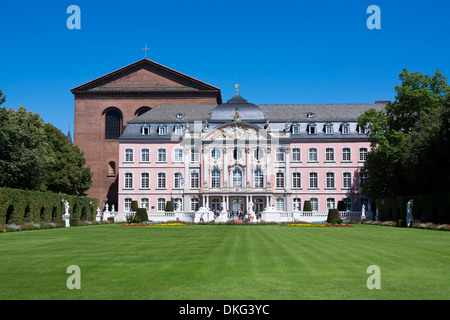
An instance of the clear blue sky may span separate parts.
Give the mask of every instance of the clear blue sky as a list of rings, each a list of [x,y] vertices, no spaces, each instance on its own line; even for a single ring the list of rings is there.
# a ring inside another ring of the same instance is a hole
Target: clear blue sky
[[[77,0],[39,1],[5,0],[0,7],[1,48],[0,53],[0,87],[8,98],[4,106],[16,109],[22,105],[66,133],[70,127],[73,135],[74,101],[70,89],[144,58],[144,44],[150,47],[147,58],[220,88],[224,102],[233,96],[235,83],[239,83],[241,96],[256,104],[321,103],[371,103],[377,100],[393,100],[395,96],[394,86],[399,84],[398,75],[403,68],[428,74],[438,70],[450,77],[450,0],[390,0],[244,1],[177,1],[136,1],[93,1]],[[78,5],[81,10],[81,30],[69,30],[65,24],[70,15],[66,11],[69,5]],[[370,15],[365,12],[370,4],[381,8],[381,29],[368,30],[366,22]]]

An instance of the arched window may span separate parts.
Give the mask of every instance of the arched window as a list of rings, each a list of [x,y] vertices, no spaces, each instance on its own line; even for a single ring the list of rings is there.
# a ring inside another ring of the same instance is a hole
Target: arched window
[[[107,111],[105,115],[105,139],[117,139],[120,137],[122,130],[122,114],[116,109],[112,109],[108,111]]]
[[[239,169],[235,169],[233,172],[233,187],[242,187],[242,171]]]
[[[137,110],[136,109],[135,115],[139,117],[140,116],[151,109],[151,108],[147,106],[144,106],[142,107]]]
[[[256,188],[260,188],[264,187],[264,177],[261,169],[257,168],[254,172],[254,187]]]
[[[221,175],[220,170],[216,169],[213,169],[211,173],[211,187],[214,188],[220,188],[221,182]]]

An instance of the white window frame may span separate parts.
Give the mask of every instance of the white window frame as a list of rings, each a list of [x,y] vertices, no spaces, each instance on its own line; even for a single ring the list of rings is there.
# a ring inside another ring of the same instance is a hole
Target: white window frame
[[[167,174],[164,172],[158,172],[157,175],[157,189],[166,189],[167,187]]]
[[[263,188],[264,186],[264,175],[262,169],[258,168],[254,170],[254,187],[257,188]]]
[[[158,128],[158,134],[159,136],[166,135],[167,135],[167,126],[165,125],[159,125]]]
[[[352,176],[351,172],[343,172],[342,175],[342,189],[351,189],[352,187]]]
[[[127,190],[132,190],[133,188],[133,173],[131,172],[125,172],[124,175],[124,183],[123,188]]]
[[[314,197],[315,198],[310,198],[310,200],[312,211],[313,211],[317,212],[319,209],[319,199]]]
[[[316,172],[310,172],[308,177],[309,179],[308,183],[309,189],[318,189],[319,187],[319,180],[318,173]]]
[[[130,163],[134,162],[134,150],[131,148],[125,148],[124,153],[124,162],[126,163]]]
[[[277,172],[275,176],[275,180],[276,184],[275,183],[275,188],[280,189],[284,189],[285,187],[285,176],[284,172]]]
[[[220,188],[221,186],[221,171],[218,169],[213,169],[211,172],[211,182],[210,184],[211,188]]]
[[[301,172],[293,172],[292,175],[292,189],[301,189]]]
[[[190,200],[190,207],[191,211],[198,211],[200,204],[199,198],[194,198],[193,196]]]
[[[148,213],[150,210],[150,202],[149,198],[145,197],[140,199],[140,208],[146,208]],[[147,203],[143,203],[145,202],[145,199]]]
[[[132,198],[127,197],[126,199],[125,197],[123,201],[124,205],[124,211],[131,211],[131,208]]]
[[[310,147],[308,150],[308,162],[318,162],[318,149],[315,147]],[[314,156],[315,154],[315,158]]]
[[[342,162],[349,162],[353,161],[350,159],[352,158],[351,155],[351,148],[349,147],[343,147],[342,150]],[[346,156],[346,155],[348,155],[348,160]],[[346,151],[348,148],[348,152]]]
[[[150,149],[148,148],[142,148],[140,153],[141,155],[141,162],[145,163],[149,163],[150,161]],[[147,154],[146,156],[144,153],[145,151]]]
[[[325,183],[326,189],[335,189],[335,173],[333,172],[326,172],[326,185]]]
[[[163,163],[167,162],[167,152],[166,148],[158,148],[157,155],[157,162]]]
[[[330,197],[326,199],[326,205],[327,211],[330,209],[335,209],[336,207],[336,203],[335,198],[332,198]]]
[[[174,148],[173,151],[173,161],[179,163],[183,162],[183,149],[181,148]]]
[[[193,189],[199,189],[200,183],[199,185],[200,175],[198,172],[191,172],[190,175],[190,188]]]
[[[325,162],[335,162],[335,155],[334,148],[330,147],[326,147],[325,152]]]
[[[276,209],[279,211],[285,211],[285,199],[281,197],[277,197],[279,198],[276,198]]]
[[[157,200],[157,211],[160,212],[164,212],[165,210],[166,204],[167,202],[165,198],[161,197],[160,196]]]
[[[294,147],[292,150],[292,162],[301,162],[301,148],[299,147]]]
[[[368,153],[368,148],[366,147],[360,147],[359,150],[359,162],[366,162]]]
[[[281,147],[280,148],[276,148],[275,161],[278,162],[284,162],[285,160],[285,148]]]
[[[141,172],[140,177],[140,189],[150,189],[150,173],[146,172]],[[144,175],[147,175],[147,178],[144,178]],[[144,185],[145,181],[146,179],[146,185]]]

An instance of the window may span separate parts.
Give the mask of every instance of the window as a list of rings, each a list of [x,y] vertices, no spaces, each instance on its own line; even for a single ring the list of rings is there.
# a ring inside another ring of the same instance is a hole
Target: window
[[[239,169],[235,169],[232,174],[233,174],[233,187],[242,187],[242,171]]]
[[[277,198],[276,201],[276,208],[278,211],[282,211],[286,210],[284,208],[284,198]]]
[[[117,139],[121,136],[122,117],[121,113],[117,110],[111,110],[106,113],[105,120],[105,139]]]
[[[315,123],[311,123],[310,125],[309,123],[308,129],[308,133],[311,134],[316,134],[317,132],[316,124]]]
[[[124,211],[131,211],[131,207],[132,199],[130,198],[125,198],[124,201]]]
[[[292,151],[292,161],[295,162],[300,162],[301,160],[301,149],[299,148],[293,148]]]
[[[298,209],[296,210],[301,211],[301,198],[293,198],[293,208],[294,210]]]
[[[335,176],[333,172],[327,172],[326,175],[326,188],[330,188],[329,189],[335,188]]]
[[[347,197],[343,199],[344,206],[344,210],[347,211],[351,211],[352,209],[352,199],[349,197]]]
[[[343,175],[343,179],[342,188],[345,189],[350,189],[351,187],[351,173],[349,172],[344,172]]]
[[[318,161],[317,152],[317,148],[311,148],[309,149],[308,160],[310,162],[316,162]]]
[[[182,211],[183,209],[183,207],[182,198],[174,198],[174,209],[177,210]]]
[[[292,183],[292,187],[295,189],[300,189],[301,187],[301,173],[299,172],[294,172],[293,174]]]
[[[195,172],[192,172],[191,175],[190,183],[191,181],[190,187],[193,189],[198,189],[199,187],[199,174]]]
[[[189,161],[194,162],[199,162],[200,160],[200,154],[197,149],[196,151],[195,148],[191,148],[191,160]]]
[[[359,161],[364,162],[367,160],[368,149],[364,147],[365,148],[360,148],[359,151]]]
[[[108,165],[108,176],[115,176],[116,172],[116,165],[114,161],[110,161]]]
[[[318,199],[316,198],[311,198],[310,201],[312,209],[312,211],[318,211],[319,203],[318,204]]]
[[[359,172],[359,185],[362,186],[368,179],[368,173],[366,172]]]
[[[149,199],[147,198],[141,198],[141,202],[140,206],[141,208],[145,208],[147,211],[148,213],[150,209],[149,203]]]
[[[347,147],[345,148],[343,148],[342,155],[342,161],[351,161],[351,149]]]
[[[180,125],[176,125],[174,129],[174,134],[177,135],[181,135],[182,133],[182,126]]]
[[[175,198],[173,199],[174,209],[177,210],[183,211],[183,198]]]
[[[157,211],[159,211],[160,212],[165,211],[166,205],[166,199],[164,198],[158,198],[157,201]]]
[[[166,173],[160,172],[159,172],[157,176],[157,188],[160,189],[165,189],[166,187]]]
[[[314,189],[318,188],[318,173],[314,172],[311,172],[309,175],[309,187],[310,189]]]
[[[158,127],[158,135],[166,135],[167,131],[167,127],[165,125],[161,125],[159,126]]]
[[[293,125],[292,128],[292,133],[297,135],[300,134],[300,126],[298,125]]]
[[[348,123],[344,123],[343,125],[342,123],[342,134],[349,134],[350,132],[350,127]]]
[[[182,162],[183,160],[183,149],[179,148],[175,148],[177,149],[174,149],[174,162]]]
[[[263,175],[262,170],[258,168],[254,172],[254,187],[256,188],[260,188],[264,187],[264,179]]]
[[[283,172],[280,172],[276,173],[276,188],[284,188],[285,183],[284,180],[284,174]]]
[[[358,133],[361,134],[366,134],[366,128],[363,126],[358,126]]]
[[[261,198],[255,198],[254,204],[255,202],[255,207],[254,211],[257,212],[261,212],[263,211],[265,207],[264,204],[264,200]]]
[[[149,173],[145,172],[141,173],[141,189],[149,189]]]
[[[157,161],[160,162],[166,162],[167,159],[166,154],[166,149],[162,148],[159,148],[158,151],[158,156]]]
[[[141,130],[141,134],[144,135],[149,135],[150,133],[150,127],[148,125],[144,125]]]
[[[213,198],[211,201],[211,210],[217,210],[221,211],[221,203],[220,198]]]
[[[284,148],[277,148],[276,150],[275,161],[279,162],[283,162],[284,160],[285,151]]]
[[[181,176],[181,173],[180,172],[176,172],[175,174],[174,172],[174,188],[179,189],[181,186],[180,180]]]
[[[333,198],[327,198],[326,201],[327,210],[331,209],[335,209],[335,199]]]
[[[221,184],[221,174],[219,169],[213,169],[211,173],[211,187],[214,188],[220,188]]]
[[[325,127],[325,134],[329,135],[333,134],[333,125],[331,123],[327,123]]]
[[[332,148],[326,148],[325,155],[325,160],[328,162],[334,162],[334,149]]]
[[[233,158],[234,160],[238,160],[242,159],[242,150],[239,148],[234,148],[233,154]]]
[[[133,187],[133,174],[129,172],[126,172],[124,176],[124,189],[132,189]]]
[[[150,162],[150,153],[149,149],[145,148],[146,149],[141,149],[141,162]]]
[[[212,159],[217,160],[219,160],[221,155],[220,150],[216,148],[215,148],[211,150],[211,155]]]
[[[191,211],[198,211],[199,207],[199,199],[197,198],[191,198]]]
[[[133,149],[130,148],[126,148],[125,151],[125,157],[124,162],[133,162]]]
[[[366,211],[370,211],[371,210],[370,207],[370,202],[368,198],[361,198],[360,201],[360,210],[362,210],[362,206],[364,205]]]
[[[263,159],[264,153],[263,149],[258,147],[259,148],[255,149],[254,153],[254,157],[256,160],[260,160]]]

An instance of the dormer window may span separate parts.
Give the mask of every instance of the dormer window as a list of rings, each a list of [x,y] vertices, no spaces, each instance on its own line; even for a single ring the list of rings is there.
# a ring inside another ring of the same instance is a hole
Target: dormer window
[[[342,129],[341,133],[344,134],[349,134],[350,132],[350,127],[348,123],[343,123],[342,125]]]
[[[327,123],[325,126],[325,134],[330,135],[334,134],[333,133],[333,125],[331,123]]]
[[[361,134],[366,134],[366,128],[364,126],[360,126],[359,124],[358,129],[358,133]]]
[[[308,127],[308,133],[311,134],[316,134],[317,132],[317,128],[315,123],[310,123]]]
[[[177,135],[181,135],[182,133],[182,126],[180,125],[176,125],[174,129],[174,134]]]
[[[307,117],[310,118],[314,118],[314,113],[313,112],[309,112],[308,114],[307,112]]]
[[[300,125],[296,124],[292,126],[292,134],[300,134]]]
[[[181,119],[183,116],[183,114],[181,113],[177,113],[176,116],[177,119]]]
[[[158,128],[158,135],[166,135],[167,131],[167,127],[164,125],[160,125]]]
[[[149,135],[150,133],[150,127],[148,125],[144,125],[141,130],[141,134],[144,135]]]

